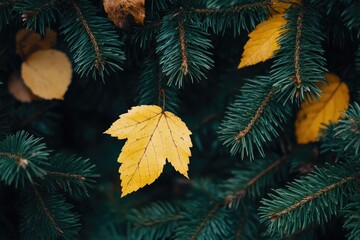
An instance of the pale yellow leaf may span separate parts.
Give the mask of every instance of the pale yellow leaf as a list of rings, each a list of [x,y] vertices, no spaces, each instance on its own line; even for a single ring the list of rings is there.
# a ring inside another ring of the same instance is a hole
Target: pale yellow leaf
[[[273,56],[274,52],[278,50],[280,47],[277,40],[283,30],[280,28],[287,23],[283,16],[278,14],[271,17],[267,20],[257,25],[255,29],[249,34],[249,39],[244,47],[244,51],[238,68],[242,68],[248,66],[256,64],[260,62],[265,61],[269,59]]]
[[[296,137],[299,144],[304,144],[317,141],[321,134],[320,130],[325,126],[322,124],[328,124],[332,122],[336,123],[348,107],[350,98],[349,95],[349,90],[346,84],[341,81],[339,77],[331,73],[326,73],[326,79],[329,85],[319,85],[319,87],[323,92],[318,101],[312,99],[310,103],[303,102],[297,116],[295,124]]]
[[[151,105],[141,105],[133,108],[126,113],[120,116],[105,133],[110,135],[119,139],[128,139],[125,144],[117,161],[122,164],[119,170],[122,190],[122,197],[142,187],[153,182],[160,176],[167,159],[177,171],[187,177],[189,158],[191,155],[190,148],[192,145],[190,137],[191,133],[183,121],[172,113],[167,111],[163,111],[159,106]]]
[[[16,34],[16,53],[21,56],[25,58],[27,57],[36,51],[49,49],[55,46],[56,44],[57,34],[56,32],[49,29],[46,29],[45,34],[46,35],[42,36],[38,33],[27,29],[20,29]]]
[[[21,74],[25,84],[26,84],[34,94],[44,99],[63,99],[66,92],[71,81],[72,75],[72,69],[71,64],[67,56],[63,53],[59,51],[55,50],[41,50],[36,52],[31,55],[22,63],[21,70]]]

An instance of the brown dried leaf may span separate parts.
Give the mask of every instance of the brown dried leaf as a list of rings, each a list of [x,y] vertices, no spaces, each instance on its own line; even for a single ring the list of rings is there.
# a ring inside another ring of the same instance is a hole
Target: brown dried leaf
[[[43,36],[36,32],[31,31],[27,29],[22,29],[17,32],[15,39],[16,37],[16,53],[21,56],[25,58],[32,54],[33,53],[38,50],[42,50],[49,49],[55,46],[56,44],[57,34],[56,32],[49,29],[46,29],[45,35]]]
[[[17,73],[13,73],[15,74],[10,75],[8,83],[8,90],[12,96],[14,96],[18,101],[23,102],[29,103],[38,98],[38,97],[34,95],[31,91],[25,84],[21,78]]]
[[[116,26],[120,28],[124,28],[126,22],[126,18],[129,14],[133,16],[136,23],[142,25],[144,24],[145,14],[145,0],[104,0],[103,4],[105,10],[108,15],[108,18],[113,21]]]

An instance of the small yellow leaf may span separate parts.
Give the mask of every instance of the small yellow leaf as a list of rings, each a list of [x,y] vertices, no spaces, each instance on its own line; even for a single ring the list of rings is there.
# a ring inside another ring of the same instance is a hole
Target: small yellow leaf
[[[319,87],[323,92],[318,101],[312,99],[309,105],[307,102],[303,102],[297,116],[295,124],[296,137],[299,144],[304,144],[317,141],[320,135],[320,129],[323,128],[323,124],[328,124],[332,122],[336,123],[348,107],[350,98],[349,95],[349,90],[346,84],[341,81],[339,77],[331,73],[326,73],[326,79],[329,85],[319,85]]]
[[[31,55],[22,63],[21,70],[21,74],[25,84],[26,84],[34,94],[44,99],[63,99],[66,92],[71,81],[72,75],[72,69],[71,64],[67,56],[63,53],[59,51],[55,50],[41,50],[36,52]]]
[[[16,39],[16,53],[21,56],[27,57],[33,53],[38,50],[44,50],[49,49],[55,46],[56,44],[57,34],[56,32],[49,29],[46,29],[45,35],[42,37],[39,33],[31,31],[27,29],[22,29],[17,32],[15,39]]]
[[[127,15],[131,15],[133,16],[136,23],[142,25],[144,24],[145,14],[145,0],[104,0],[103,3],[105,12],[108,14],[108,18],[114,22],[114,24],[120,28],[124,28],[126,20]]]
[[[259,63],[267,60],[273,56],[274,52],[280,48],[279,44],[277,43],[277,39],[280,35],[282,31],[281,27],[287,23],[283,16],[278,14],[271,17],[267,20],[257,25],[255,29],[249,34],[250,39],[247,42],[244,47],[244,51],[238,68],[241,68]]]
[[[171,112],[163,111],[159,106],[151,105],[144,105],[131,108],[128,113],[122,114],[118,120],[114,122],[110,128],[105,133],[110,135],[119,139],[128,139],[125,144],[117,161],[122,164],[119,170],[122,190],[122,197],[144,186],[153,182],[160,176],[167,159],[177,171],[188,178],[188,170],[189,158],[191,155],[190,149],[192,145],[190,137],[191,133],[183,121]]]

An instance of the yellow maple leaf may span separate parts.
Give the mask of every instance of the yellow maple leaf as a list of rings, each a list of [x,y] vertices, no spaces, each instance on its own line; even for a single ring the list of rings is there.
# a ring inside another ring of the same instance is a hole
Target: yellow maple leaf
[[[22,63],[21,70],[21,75],[23,80],[26,85],[35,95],[44,99],[63,99],[64,95],[66,92],[71,81],[72,75],[72,69],[71,64],[67,56],[63,53],[57,50],[39,50],[31,55]]]
[[[341,81],[339,77],[331,73],[326,73],[326,79],[329,85],[319,85],[319,88],[323,91],[318,101],[311,99],[310,103],[303,102],[299,111],[297,114],[295,125],[295,132],[298,144],[305,144],[311,142],[317,141],[320,134],[320,129],[324,127],[323,124],[328,124],[332,122],[336,123],[348,107],[350,98],[349,95],[349,90],[346,84]]]
[[[257,25],[255,29],[249,34],[250,39],[247,42],[244,47],[244,51],[238,68],[241,68],[259,63],[260,62],[265,61],[272,57],[275,51],[276,51],[281,47],[277,42],[277,40],[280,35],[282,31],[281,27],[286,24],[286,20],[283,17],[283,15],[278,14],[271,17],[267,20]]]
[[[122,164],[119,170],[122,190],[122,197],[144,186],[153,182],[160,176],[167,159],[177,171],[188,178],[188,170],[189,158],[191,155],[190,148],[193,146],[190,138],[191,133],[183,121],[171,112],[163,111],[159,106],[151,105],[142,105],[130,109],[128,113],[122,114],[118,120],[114,122],[110,128],[105,133],[110,135],[119,139],[128,139],[123,147],[118,159],[118,162]]]

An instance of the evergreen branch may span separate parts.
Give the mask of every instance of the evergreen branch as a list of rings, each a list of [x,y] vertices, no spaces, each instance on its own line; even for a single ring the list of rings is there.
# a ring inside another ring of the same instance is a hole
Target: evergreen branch
[[[26,27],[33,30],[37,31],[38,30],[41,34],[45,34],[45,29],[50,27],[51,22],[55,22],[61,8],[61,0],[20,0],[15,3],[14,9],[21,13],[22,20],[26,23]]]
[[[259,0],[252,1],[250,0],[248,1],[244,1],[237,5],[228,7],[220,8],[196,8],[190,10],[200,17],[203,21],[205,26],[211,28],[216,33],[224,33],[226,29],[230,27],[233,28],[234,36],[240,34],[242,28],[248,31],[252,28],[255,28],[256,22],[261,22],[265,20],[269,14],[269,9],[272,4],[272,1],[266,0],[257,1]]]
[[[24,186],[26,180],[32,182],[34,177],[43,178],[47,171],[43,168],[48,164],[45,161],[50,152],[46,148],[45,144],[40,143],[41,139],[32,137],[27,132],[22,131],[8,137],[0,143],[0,173],[1,171],[0,179],[9,185],[14,183],[16,188],[19,186]]]
[[[185,203],[183,212],[184,218],[180,220],[176,229],[175,230],[175,239],[183,239],[194,240],[192,239],[202,240],[229,239],[229,237],[234,235],[234,229],[235,219],[232,211],[224,207],[223,206],[223,202],[210,202],[206,199],[202,198],[199,198],[193,201]]]
[[[200,221],[200,224],[196,227],[195,231],[191,234],[190,238],[187,239],[191,240],[196,240],[199,235],[201,231],[208,223],[214,216],[220,207],[220,205],[219,204],[215,204],[213,208],[206,214],[202,221]]]
[[[267,105],[270,101],[273,95],[273,91],[270,91],[257,110],[254,116],[246,127],[242,130],[236,135],[236,140],[239,141],[253,128],[256,122],[260,117]]]
[[[0,3],[0,31],[6,26],[9,24],[13,17],[12,15],[13,7],[16,1],[14,0],[2,0]]]
[[[360,3],[357,1],[353,1],[352,3],[345,8],[341,15],[342,19],[346,26],[349,30],[354,32],[356,37],[359,39],[360,39],[360,21],[358,15],[358,14],[360,10]]]
[[[63,232],[58,225],[55,220],[53,216],[50,212],[44,201],[42,197],[34,185],[32,185],[35,196],[39,202],[42,209],[46,216],[49,220],[56,233],[57,236],[59,236],[63,234]]]
[[[163,97],[167,98],[166,99],[165,109],[173,113],[176,113],[180,102],[178,94],[179,92],[177,88],[173,85],[169,86],[168,84],[168,80],[162,73],[161,68],[157,59],[150,58],[145,60],[144,67],[143,71],[140,77],[140,81],[138,90],[139,94],[139,105],[156,105],[161,106]]]
[[[251,199],[255,199],[263,194],[265,190],[273,186],[274,183],[284,178],[285,173],[287,169],[283,163],[289,158],[286,156],[279,158],[275,155],[269,153],[266,158],[256,160],[250,164],[251,163],[246,162],[240,165],[236,170],[232,171],[233,177],[225,181],[222,187],[225,191],[227,196],[225,198],[224,204],[232,207],[235,200],[242,198],[248,194]]]
[[[291,114],[291,107],[288,103],[283,106],[279,106],[277,102],[277,97],[274,93],[273,87],[269,77],[259,77],[253,80],[250,80],[242,87],[233,104],[231,104],[221,125],[219,132],[220,136],[219,137],[223,144],[231,147],[230,152],[233,154],[240,153],[242,160],[245,156],[249,156],[252,160],[254,157],[254,144],[262,156],[264,156],[264,152],[263,145],[272,140],[273,138],[278,136],[278,132],[282,127],[283,124]],[[248,100],[252,98],[252,102]]]
[[[60,237],[66,239],[75,239],[80,227],[79,220],[79,216],[71,212],[73,206],[66,202],[64,196],[60,195],[44,196],[33,186],[33,191],[27,194],[23,199],[21,203],[22,207],[22,222],[20,228],[23,236],[27,236],[27,239],[34,240],[43,239],[46,235],[46,239],[53,240],[57,239]]]
[[[303,230],[308,225],[316,222],[322,224],[328,221],[332,215],[337,215],[346,202],[347,194],[356,191],[357,186],[360,175],[360,167],[359,162],[353,165],[344,163],[335,165],[331,165],[321,168],[315,168],[315,171],[306,176],[289,183],[285,189],[279,189],[275,190],[275,194],[269,194],[269,198],[261,201],[263,206],[260,207],[260,221],[266,224],[268,228],[268,232],[273,235],[277,233],[281,236],[290,236],[299,230]],[[294,221],[295,218],[302,221]]]
[[[159,203],[154,203],[149,206],[144,208],[140,210],[134,210],[130,213],[128,217],[130,221],[135,226],[131,232],[132,239],[160,239],[160,238],[164,239],[170,236],[175,228],[179,220],[183,218],[181,206],[165,202],[161,202]]]
[[[121,69],[120,65],[125,58],[124,52],[121,48],[122,44],[110,23],[106,18],[95,15],[97,9],[86,0],[73,0],[67,7],[67,11],[64,12],[61,19],[62,23],[60,27],[61,31],[69,45],[70,52],[73,54],[73,60],[75,64],[75,71],[82,76],[87,76],[91,73],[93,78],[99,76],[103,79],[105,73],[109,75],[109,71],[115,71]]]
[[[199,81],[203,78],[206,78],[205,74],[213,65],[213,60],[210,58],[211,54],[209,51],[213,47],[207,33],[203,31],[200,23],[197,19],[187,18],[181,13],[165,16],[162,21],[162,24],[159,35],[157,37],[157,47],[156,51],[160,57],[160,63],[162,67],[162,71],[169,80],[168,84],[170,85],[174,83],[178,87],[182,87],[184,84],[185,78],[189,78],[191,82],[195,81]]]
[[[317,98],[320,94],[320,90],[317,84],[324,82],[325,64],[324,51],[322,47],[322,42],[324,38],[322,27],[320,24],[321,16],[311,4],[293,4],[290,8],[286,10],[286,17],[287,22],[283,28],[284,29],[279,38],[278,42],[281,47],[275,55],[275,60],[270,73],[276,92],[281,97],[283,102],[289,101],[298,103],[311,97]]]
[[[300,65],[299,61],[300,59],[300,51],[301,47],[300,43],[301,39],[301,35],[303,26],[303,19],[304,15],[303,8],[301,8],[298,15],[297,19],[296,32],[295,42],[294,61],[295,73],[295,77],[293,81],[297,88],[299,88],[301,84]]]
[[[358,193],[349,198],[351,199],[349,204],[345,206],[345,208],[341,211],[343,216],[345,217],[345,219],[343,227],[349,231],[347,235],[346,234],[347,239],[352,240],[357,240],[360,235],[360,194]]]
[[[47,189],[51,192],[57,192],[59,189],[68,193],[74,197],[88,196],[88,188],[92,188],[95,182],[94,178],[99,177],[94,172],[95,165],[90,163],[89,159],[84,159],[75,155],[71,156],[67,156],[63,154],[57,154],[50,158],[50,163],[47,168],[47,172],[43,180],[47,183],[46,185]]]
[[[346,112],[344,117],[338,121],[337,125],[332,124],[323,130],[323,135],[320,139],[322,152],[335,152],[338,156],[343,158],[347,160],[355,160],[357,161],[360,156],[360,108],[359,104],[355,102],[356,103],[351,104],[349,108]]]

